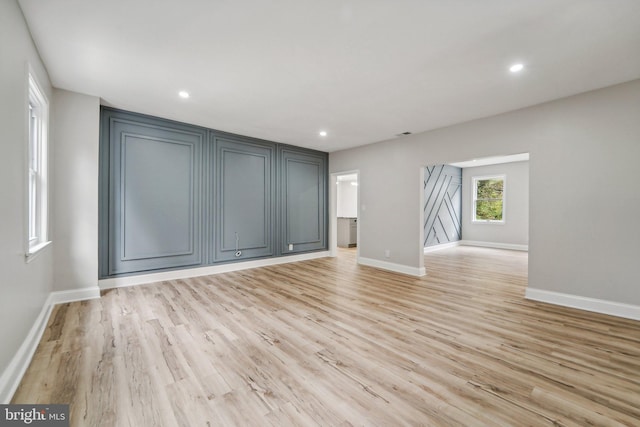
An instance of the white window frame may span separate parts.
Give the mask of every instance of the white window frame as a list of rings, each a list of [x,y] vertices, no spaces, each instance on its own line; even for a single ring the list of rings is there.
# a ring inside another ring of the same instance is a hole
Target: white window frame
[[[506,199],[507,179],[506,175],[503,174],[499,175],[477,176],[472,177],[472,222],[475,224],[505,224],[506,216]],[[484,220],[476,218],[477,194],[477,187],[478,181],[487,180],[492,179],[500,179],[503,181],[502,204],[502,220]]]
[[[26,169],[26,213],[25,218],[26,222],[25,231],[26,261],[30,262],[39,252],[51,243],[48,239],[48,142],[49,116],[49,102],[31,68],[28,66],[28,90],[26,110],[27,115],[26,126],[26,150],[27,154]]]

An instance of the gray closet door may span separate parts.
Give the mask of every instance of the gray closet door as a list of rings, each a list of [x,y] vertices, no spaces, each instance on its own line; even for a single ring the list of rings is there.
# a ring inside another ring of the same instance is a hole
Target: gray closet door
[[[196,128],[165,127],[153,121],[140,118],[140,122],[120,118],[110,118],[109,229],[109,274],[146,271],[161,268],[181,267],[200,264],[202,260],[201,229],[201,164],[203,145],[206,133]]]
[[[280,210],[280,222],[281,226],[280,247],[282,255],[293,253],[322,249],[326,249],[327,211],[327,185],[326,156],[303,152],[288,147],[281,149],[280,155]]]
[[[211,188],[215,188],[215,207],[212,211],[218,213],[213,220],[215,224],[211,243],[214,247],[212,262],[244,259],[274,255],[273,237],[275,221],[275,144],[244,141],[240,139],[223,137],[212,134],[214,148],[214,160],[210,163],[215,165],[214,182]]]

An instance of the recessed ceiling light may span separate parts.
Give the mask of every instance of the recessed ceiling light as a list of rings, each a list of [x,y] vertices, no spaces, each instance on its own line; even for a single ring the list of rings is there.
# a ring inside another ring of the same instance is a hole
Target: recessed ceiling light
[[[181,98],[186,99],[190,97],[190,94],[186,91],[182,90],[184,91],[180,91],[178,94]]]
[[[525,66],[521,63],[516,63],[518,64],[513,64],[509,69],[512,73],[516,73],[522,71],[524,67]]]
[[[320,130],[319,135],[323,137],[327,136],[327,132],[325,131],[321,131]]]

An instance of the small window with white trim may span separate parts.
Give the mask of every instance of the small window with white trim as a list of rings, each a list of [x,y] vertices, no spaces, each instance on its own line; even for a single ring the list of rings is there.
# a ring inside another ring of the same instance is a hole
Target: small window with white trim
[[[28,76],[29,87],[28,96],[28,156],[27,169],[28,173],[27,182],[27,260],[34,255],[48,244],[48,186],[47,177],[48,155],[47,145],[48,123],[48,101],[32,72]]]
[[[505,190],[506,178],[503,174],[498,176],[473,177],[473,222],[490,223],[504,223],[505,217]]]

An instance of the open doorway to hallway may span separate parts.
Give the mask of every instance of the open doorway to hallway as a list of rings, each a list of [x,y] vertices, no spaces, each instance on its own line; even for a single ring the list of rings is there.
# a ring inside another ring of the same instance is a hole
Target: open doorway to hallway
[[[359,242],[359,173],[356,171],[337,173],[331,175],[331,180],[333,188],[331,200],[330,248],[332,256],[345,255],[350,254],[357,262]]]

